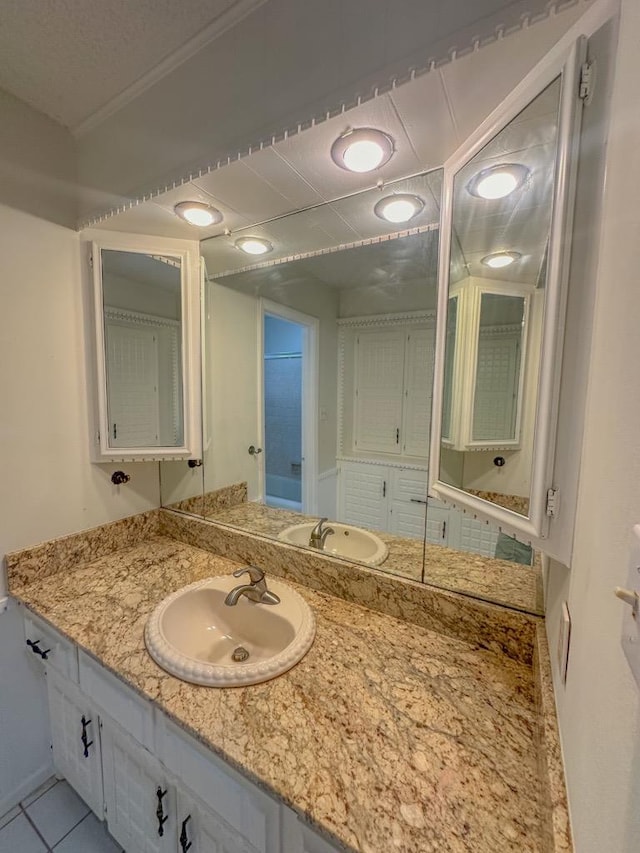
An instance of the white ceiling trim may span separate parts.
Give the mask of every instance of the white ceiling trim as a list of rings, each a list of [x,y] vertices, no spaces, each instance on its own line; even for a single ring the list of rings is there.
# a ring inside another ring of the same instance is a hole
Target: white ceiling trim
[[[208,280],[215,280],[225,277],[256,270],[275,267],[295,261],[311,259],[316,257],[334,254],[346,250],[388,242],[407,237],[439,230],[439,221],[423,225],[372,237],[315,250],[293,254],[288,256],[233,269],[217,272],[211,276],[207,276]]]
[[[479,51],[486,46],[498,42],[511,35],[528,29],[538,23],[561,14],[566,10],[582,4],[588,5],[592,0],[550,0],[543,12],[523,14],[517,24],[510,26],[497,26],[491,35],[473,37],[465,47],[454,46],[437,57],[430,57],[422,67],[409,68],[405,74],[387,81],[379,86],[373,87],[365,96],[359,96],[351,102],[344,102],[323,114],[311,117],[293,127],[285,128],[268,138],[256,142],[227,156],[195,168],[169,183],[157,187],[141,196],[106,211],[101,211],[87,217],[78,224],[78,230],[98,226],[102,223],[141,204],[231,164],[301,133],[390,92],[397,88],[458,59]],[[268,0],[240,0],[240,4],[253,2],[252,10]],[[596,9],[594,15],[603,16],[603,12]]]
[[[133,83],[89,116],[69,129],[77,139],[88,132],[135,99],[161,79],[184,63],[206,46],[232,28],[268,0],[238,0],[233,6],[223,12],[202,30]]]

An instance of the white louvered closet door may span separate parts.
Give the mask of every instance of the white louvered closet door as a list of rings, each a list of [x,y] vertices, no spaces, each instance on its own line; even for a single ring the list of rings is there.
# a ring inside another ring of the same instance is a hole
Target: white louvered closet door
[[[106,327],[106,341],[108,369],[108,403],[110,438],[110,447],[143,447],[159,445],[158,345],[157,331],[144,327],[108,323]]]
[[[357,451],[400,453],[400,438],[403,392],[405,333],[401,331],[366,331],[360,333],[356,340],[356,372],[354,444]]]
[[[434,366],[434,329],[413,329],[406,334],[406,354],[404,386],[405,390],[403,426],[403,453],[408,455],[427,458],[429,451],[432,393],[432,381]]]
[[[497,333],[493,330],[481,330],[478,342],[476,385],[474,403],[472,437],[473,441],[490,440],[512,440],[516,438],[516,424],[517,398],[520,357],[520,331],[511,334]]]

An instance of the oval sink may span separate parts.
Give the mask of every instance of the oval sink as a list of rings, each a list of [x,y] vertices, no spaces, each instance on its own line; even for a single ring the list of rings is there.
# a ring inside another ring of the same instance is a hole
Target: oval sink
[[[324,529],[332,528],[334,532],[326,537],[323,553],[373,565],[381,565],[388,556],[388,547],[379,537],[369,531],[356,527],[335,522],[326,522]],[[278,538],[291,544],[309,547],[310,534],[317,523],[310,522],[291,526],[280,532]]]
[[[312,645],[315,635],[315,621],[312,611],[302,597],[284,582],[268,578],[268,588],[281,599],[278,605],[255,603],[242,596],[234,607],[224,604],[227,594],[240,582],[232,576],[221,576],[194,583],[181,589],[164,599],[152,613],[145,627],[145,641],[149,655],[165,670],[183,680],[202,685],[225,687],[260,683],[280,675],[298,663]]]

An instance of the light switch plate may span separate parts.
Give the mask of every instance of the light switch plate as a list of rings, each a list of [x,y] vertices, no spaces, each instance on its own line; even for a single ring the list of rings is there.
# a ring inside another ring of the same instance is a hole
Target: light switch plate
[[[622,647],[637,684],[640,688],[640,615],[634,618],[631,606],[624,605],[622,633]],[[640,524],[633,526],[632,538],[626,586],[627,590],[640,592]]]
[[[566,601],[562,603],[561,617],[558,636],[557,655],[558,670],[562,684],[566,683],[571,627],[571,621],[567,603]]]

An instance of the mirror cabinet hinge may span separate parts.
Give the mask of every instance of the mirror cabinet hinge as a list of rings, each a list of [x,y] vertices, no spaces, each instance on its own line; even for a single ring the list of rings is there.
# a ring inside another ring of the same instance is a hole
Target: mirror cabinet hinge
[[[546,510],[546,515],[549,517],[554,518],[558,516],[559,502],[559,489],[549,489],[547,493]]]
[[[579,97],[587,107],[591,102],[593,95],[594,79],[595,65],[593,61],[587,61],[582,64],[580,71],[579,88]]]

